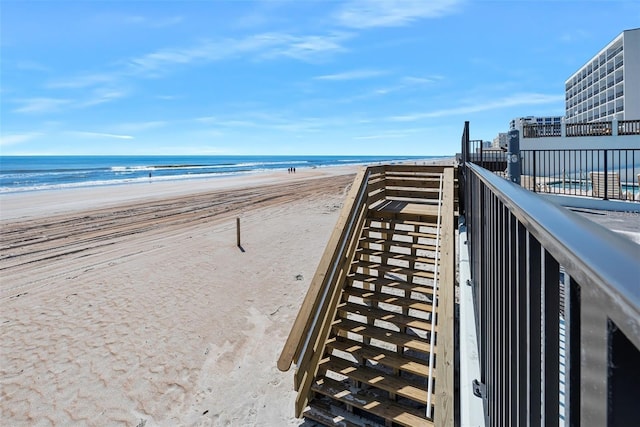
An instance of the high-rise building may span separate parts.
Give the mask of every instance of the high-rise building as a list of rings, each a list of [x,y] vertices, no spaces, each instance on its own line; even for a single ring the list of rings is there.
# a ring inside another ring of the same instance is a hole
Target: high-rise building
[[[525,117],[514,118],[510,122],[509,130],[514,130],[516,129],[521,130],[524,125],[560,125],[562,121],[562,116],[548,116],[542,117],[529,116]]]
[[[640,28],[624,31],[606,46],[570,77],[565,81],[566,123],[573,123],[601,121],[609,121],[615,118],[619,120],[633,120],[640,119]]]
[[[503,132],[501,132],[493,139],[492,148],[498,149],[505,148],[506,150],[508,138],[508,134]]]

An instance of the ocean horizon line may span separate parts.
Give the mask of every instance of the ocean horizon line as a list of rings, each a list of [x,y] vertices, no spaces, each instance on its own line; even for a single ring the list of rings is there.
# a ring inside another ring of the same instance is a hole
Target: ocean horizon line
[[[0,156],[0,194],[35,191],[115,185],[154,181],[180,181],[262,173],[272,171],[292,169],[320,168],[333,166],[362,165],[448,158],[452,156],[390,156],[356,155],[309,156],[293,155],[181,155],[177,156],[155,155],[90,155],[84,156],[70,155],[41,156]]]

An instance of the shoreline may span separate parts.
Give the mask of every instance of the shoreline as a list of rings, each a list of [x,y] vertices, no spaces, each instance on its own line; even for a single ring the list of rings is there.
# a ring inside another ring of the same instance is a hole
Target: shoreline
[[[134,182],[83,187],[0,193],[0,222],[19,220],[87,209],[114,206],[122,203],[141,202],[161,198],[174,197],[210,191],[227,190],[289,182],[301,181],[315,178],[354,174],[361,168],[370,165],[356,164],[328,166],[298,169],[295,174],[290,174],[286,170],[266,171],[240,175],[232,175],[203,178],[168,180],[156,180],[152,177],[147,182]],[[430,164],[449,163],[455,161],[453,157],[426,158],[394,163],[417,164]]]
[[[61,182],[46,180],[38,184],[38,178],[26,178],[22,183],[10,182],[10,177],[7,186],[0,187],[0,194],[18,194],[28,192],[42,192],[111,186],[121,186],[152,182],[193,182],[201,180],[249,177],[255,175],[278,173],[288,169],[283,165],[297,167],[298,171],[339,167],[358,167],[383,164],[411,163],[440,160],[448,157],[414,158],[410,159],[368,160],[361,159],[351,160],[337,156],[334,162],[322,163],[328,156],[313,156],[305,158],[308,160],[296,160],[297,156],[293,156],[293,160],[287,160],[286,156],[276,156],[276,162],[267,155],[265,162],[259,161],[265,156],[230,156],[241,163],[200,163],[152,164],[140,164],[140,158],[136,156],[131,157],[129,166],[106,166],[115,162],[98,163],[94,165],[83,164],[71,165],[71,169],[65,169],[63,164],[58,165],[64,169],[46,169],[54,166],[45,164],[31,169],[29,165],[9,165],[7,171],[2,163],[3,158],[0,154],[0,178],[5,179],[4,174],[9,176],[25,174],[30,175],[65,174],[81,173],[82,179],[68,180],[69,176],[63,178]],[[193,168],[205,171],[201,173],[186,172]],[[107,173],[108,170],[123,173],[128,176]],[[170,174],[163,173],[164,170],[173,170],[179,172]],[[110,156],[94,156],[97,160]],[[318,164],[313,164],[316,158],[321,159]],[[24,168],[17,170],[10,169],[11,167]],[[129,156],[120,156],[124,159],[129,159]],[[191,162],[196,161],[190,157]]]
[[[0,194],[0,222],[25,219],[88,209],[113,206],[124,203],[140,202],[214,191],[235,189],[289,182],[296,182],[315,178],[355,174],[360,166],[334,166],[314,169],[302,169],[291,175],[287,171],[263,172],[252,174],[205,178],[189,180],[165,180],[153,181],[153,177],[147,182],[137,182],[89,187],[58,189],[9,193]]]

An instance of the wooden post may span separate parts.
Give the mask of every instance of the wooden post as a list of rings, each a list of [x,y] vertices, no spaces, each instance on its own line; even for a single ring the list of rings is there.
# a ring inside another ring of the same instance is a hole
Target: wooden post
[[[241,247],[240,229],[240,219],[238,216],[236,220],[237,230],[237,246],[240,247]]]

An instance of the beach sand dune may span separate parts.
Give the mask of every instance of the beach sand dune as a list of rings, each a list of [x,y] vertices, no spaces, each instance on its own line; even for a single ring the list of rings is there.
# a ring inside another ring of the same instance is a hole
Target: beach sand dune
[[[259,425],[268,426],[297,425],[301,422],[293,418],[292,373],[279,373],[275,363],[333,227],[353,175],[341,174],[255,186],[205,191],[110,204],[107,208],[69,209],[64,212],[3,219],[0,243],[0,323],[2,330],[0,352],[0,418],[4,425]],[[242,250],[236,246],[236,217],[241,217]]]

